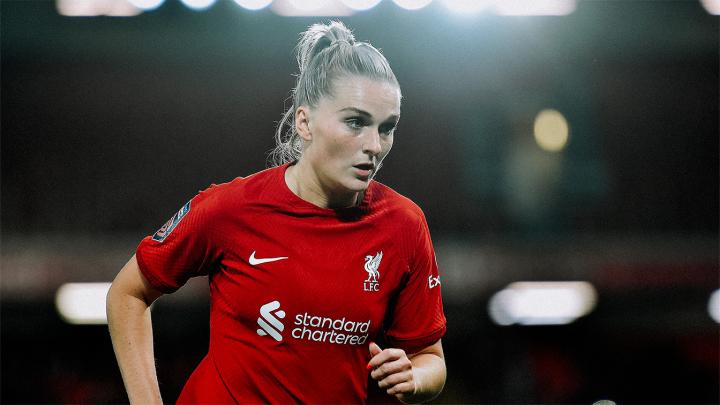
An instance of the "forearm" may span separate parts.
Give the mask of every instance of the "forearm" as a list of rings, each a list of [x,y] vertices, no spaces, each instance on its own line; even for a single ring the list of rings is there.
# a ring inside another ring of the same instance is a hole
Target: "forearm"
[[[111,289],[108,295],[107,306],[108,323],[113,346],[127,392],[131,404],[162,404],[154,361],[152,326],[149,306],[143,299]]]
[[[432,353],[423,353],[412,356],[410,360],[412,364],[413,378],[415,382],[416,389],[414,395],[406,395],[401,400],[406,403],[417,403],[429,401],[436,397],[442,390],[444,386],[446,378],[446,368],[444,359],[436,354]]]

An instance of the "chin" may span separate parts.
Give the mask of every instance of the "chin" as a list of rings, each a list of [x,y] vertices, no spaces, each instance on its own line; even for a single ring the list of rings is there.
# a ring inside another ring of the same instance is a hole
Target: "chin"
[[[366,180],[358,179],[356,178],[351,181],[347,183],[346,182],[346,186],[349,191],[356,192],[361,192],[365,191],[368,187],[369,185],[370,179]]]

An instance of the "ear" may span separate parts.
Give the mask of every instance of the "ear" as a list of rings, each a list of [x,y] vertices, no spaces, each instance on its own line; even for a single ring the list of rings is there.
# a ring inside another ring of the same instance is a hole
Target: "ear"
[[[310,112],[309,107],[303,105],[298,107],[295,112],[295,127],[298,134],[303,140],[308,141],[312,141],[312,134],[309,126],[310,124]]]

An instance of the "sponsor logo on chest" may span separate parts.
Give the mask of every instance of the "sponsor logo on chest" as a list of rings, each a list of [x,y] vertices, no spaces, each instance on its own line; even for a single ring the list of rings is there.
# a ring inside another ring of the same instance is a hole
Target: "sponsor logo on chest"
[[[371,320],[363,322],[350,320],[345,317],[335,318],[316,315],[305,312],[294,315],[293,327],[289,334],[294,339],[344,345],[361,345],[367,342]],[[255,332],[260,336],[269,336],[278,342],[283,341],[285,324],[280,320],[286,318],[286,313],[282,310],[280,301],[275,300],[262,305],[259,310],[260,315],[257,319],[258,328]]]

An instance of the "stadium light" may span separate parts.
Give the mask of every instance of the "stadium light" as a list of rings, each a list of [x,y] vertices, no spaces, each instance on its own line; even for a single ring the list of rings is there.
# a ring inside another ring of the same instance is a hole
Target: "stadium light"
[[[193,10],[200,11],[207,9],[213,5],[216,1],[217,0],[182,0],[180,1],[184,4],[189,8]]]
[[[537,143],[543,150],[551,152],[558,152],[564,149],[568,143],[569,133],[569,126],[566,119],[559,111],[551,109],[544,109],[536,116],[534,124],[534,136]]]
[[[314,11],[330,5],[330,0],[288,0],[289,3],[294,7],[300,10],[309,11]]]
[[[430,4],[433,0],[393,0],[395,4],[402,8],[409,10],[418,10],[425,7]]]
[[[496,14],[510,16],[559,16],[571,14],[576,8],[576,0],[504,0],[495,2],[495,10]]]
[[[720,15],[720,0],[700,0],[701,3],[704,8],[709,14],[714,15]]]
[[[354,10],[342,2],[335,0],[276,0],[272,6],[272,10],[277,14],[283,16],[294,17],[349,16],[353,14]]]
[[[445,7],[454,12],[462,14],[473,14],[481,11],[489,7],[496,2],[492,0],[441,0]]]
[[[142,10],[134,6],[126,0],[97,0],[93,1],[85,0],[56,0],[56,9],[60,15],[71,17],[86,17],[101,16],[124,17],[134,16],[142,13]]]
[[[341,0],[345,5],[354,10],[362,11],[364,10],[368,10],[373,7],[380,3],[381,0]]]
[[[158,8],[163,4],[165,0],[128,0],[131,4],[145,11],[150,11]]]
[[[234,0],[235,3],[246,9],[251,10],[259,10],[264,8],[271,4],[273,0]]]
[[[715,322],[720,323],[720,289],[713,291],[710,297],[708,304],[708,311],[711,317]]]
[[[511,284],[491,297],[488,306],[488,312],[495,323],[501,325],[510,325],[514,324],[527,325],[557,325],[568,324],[589,313],[594,309],[597,301],[597,294],[595,288],[587,282],[517,282]]]
[[[63,285],[58,289],[55,299],[56,309],[65,322],[73,324],[107,324],[106,307],[106,299],[111,283],[68,283]]]

